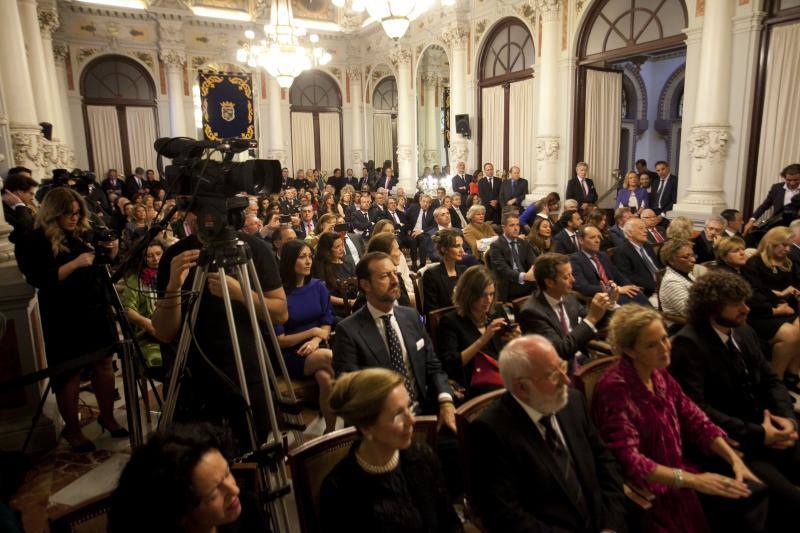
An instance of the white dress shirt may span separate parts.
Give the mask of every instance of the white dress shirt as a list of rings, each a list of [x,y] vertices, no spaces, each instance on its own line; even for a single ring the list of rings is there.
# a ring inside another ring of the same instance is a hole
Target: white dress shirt
[[[543,439],[545,438],[545,428],[541,421],[544,415],[532,407],[522,401],[512,394],[512,396],[519,404],[534,423],[534,424],[539,431]],[[551,420],[553,421],[553,426],[558,437],[565,449],[569,451],[569,447],[567,446],[562,432],[556,416],[553,416]]]
[[[793,190],[788,188],[788,187],[785,183],[783,187],[785,192],[784,197],[784,206],[789,204],[794,196],[800,192],[800,187]]]

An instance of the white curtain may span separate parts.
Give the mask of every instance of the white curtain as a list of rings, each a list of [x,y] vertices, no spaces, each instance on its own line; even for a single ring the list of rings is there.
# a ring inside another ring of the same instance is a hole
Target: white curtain
[[[125,107],[129,150],[131,167],[142,167],[146,169],[156,169],[156,153],[152,146],[157,137],[154,109],[150,107]]]
[[[532,78],[524,81],[512,83],[510,87],[509,118],[509,166],[519,166],[521,177],[526,178],[530,185],[533,181],[533,174],[536,163],[535,159],[534,110],[534,82]]]
[[[308,113],[292,112],[291,117],[292,129],[291,133],[292,139],[292,158],[294,167],[293,173],[300,169],[312,169],[316,167],[315,158],[314,131],[313,126],[313,117],[312,113]]]
[[[383,113],[374,113],[374,136],[375,154],[374,158],[376,165],[381,164],[387,160],[393,161],[392,122],[391,115]]]
[[[98,176],[102,176],[111,168],[117,169],[120,173],[124,173],[123,159],[117,110],[114,106],[87,106],[87,118],[89,129],[94,171]]]
[[[482,89],[481,93],[482,103],[481,113],[482,117],[482,161],[478,163],[481,168],[485,162],[492,162],[496,170],[502,169],[503,164],[504,144],[504,90],[503,85]]]
[[[772,31],[767,61],[766,82],[761,129],[755,193],[756,206],[763,201],[772,185],[780,180],[779,172],[786,166],[800,160],[800,95],[795,82],[800,76],[800,22],[790,25],[777,27]]]
[[[341,159],[340,118],[339,113],[319,113],[320,142],[320,162],[321,166],[320,171],[333,175],[334,168],[339,168],[342,163]]]
[[[588,177],[592,179],[600,197],[613,185],[612,171],[618,167],[620,151],[622,74],[618,72],[609,72],[587,69],[584,146],[584,159],[589,165]],[[613,207],[614,195],[607,196],[605,201],[599,204],[603,207]]]

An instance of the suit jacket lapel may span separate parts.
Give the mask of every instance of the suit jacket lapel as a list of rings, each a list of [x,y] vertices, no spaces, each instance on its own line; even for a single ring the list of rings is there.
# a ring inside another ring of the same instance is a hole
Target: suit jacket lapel
[[[563,334],[560,321],[558,317],[546,299],[544,293],[540,292],[536,297],[541,304],[543,313],[555,330],[561,334]]]
[[[391,368],[391,362],[387,347],[376,326],[366,305],[359,311],[360,326],[361,334],[365,343],[379,364],[386,368]]]

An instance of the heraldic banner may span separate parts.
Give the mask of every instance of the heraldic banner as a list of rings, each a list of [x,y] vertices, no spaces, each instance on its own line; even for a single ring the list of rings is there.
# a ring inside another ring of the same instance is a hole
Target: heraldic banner
[[[252,75],[245,73],[229,73],[201,72],[199,74],[199,82],[202,111],[202,120],[204,137],[208,140],[216,140],[232,138],[255,139],[255,132]]]

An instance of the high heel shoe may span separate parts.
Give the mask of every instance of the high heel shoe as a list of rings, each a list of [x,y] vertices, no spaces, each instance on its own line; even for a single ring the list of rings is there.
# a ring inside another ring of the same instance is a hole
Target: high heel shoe
[[[89,453],[95,451],[96,447],[94,443],[88,440],[80,444],[76,445],[72,444],[67,436],[66,428],[60,433],[60,438],[63,438],[71,447],[73,452],[78,453]]]
[[[108,430],[112,438],[126,438],[130,435],[128,430],[123,427],[120,427],[114,430],[109,429],[101,417],[97,417],[97,421],[101,428],[101,434]]]

